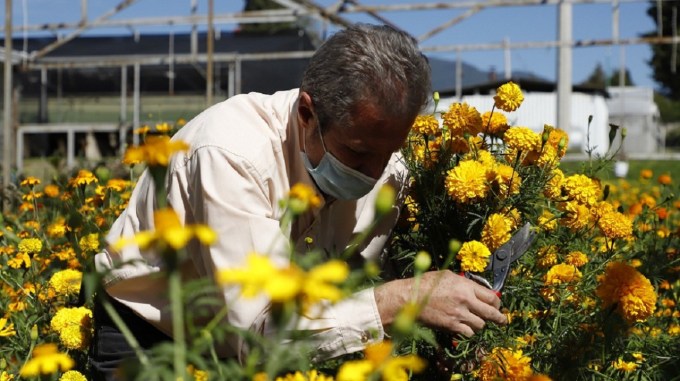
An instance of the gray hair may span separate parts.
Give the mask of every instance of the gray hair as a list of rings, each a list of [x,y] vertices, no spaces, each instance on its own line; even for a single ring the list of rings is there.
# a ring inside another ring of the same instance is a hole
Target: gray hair
[[[430,95],[430,68],[426,57],[419,51],[416,40],[406,33],[390,27],[365,24],[356,24],[336,33],[320,46],[311,59],[308,67],[304,74],[300,89],[310,94],[321,126],[337,125],[346,126],[352,124],[352,110],[361,102],[369,102],[379,108],[383,114],[400,119],[413,120],[425,105]]]

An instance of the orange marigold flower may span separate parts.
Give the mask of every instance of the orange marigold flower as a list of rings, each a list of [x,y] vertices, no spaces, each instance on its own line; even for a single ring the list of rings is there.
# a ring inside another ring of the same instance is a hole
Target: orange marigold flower
[[[663,174],[659,176],[657,180],[659,184],[666,185],[671,185],[672,181],[671,176],[668,174]]]
[[[60,192],[60,190],[58,186],[53,184],[49,184],[45,186],[43,190],[46,196],[52,198],[54,198],[58,196]]]
[[[522,92],[519,86],[511,81],[504,84],[497,88],[496,93],[494,97],[495,107],[507,112],[511,112],[519,108],[524,99]]]
[[[415,120],[413,125],[411,129],[412,132],[425,135],[434,135],[438,132],[439,128],[439,123],[437,119],[432,115],[418,115]]]
[[[452,136],[462,136],[466,133],[472,135],[476,135],[482,130],[482,119],[480,113],[473,107],[465,103],[452,103],[448,111],[442,114],[443,124]]]
[[[618,311],[626,321],[630,323],[643,321],[654,313],[656,308],[657,296],[651,282],[642,274],[633,267],[627,264],[620,262],[612,262],[607,267],[604,274],[598,278],[599,284],[596,290],[596,294],[602,301],[605,308],[615,304]]]
[[[523,354],[522,350],[515,350],[497,347],[493,349],[491,354],[483,360],[479,370],[476,371],[476,377],[481,381],[510,380],[526,380],[533,375],[531,364],[531,358]]]
[[[568,254],[565,259],[565,263],[577,267],[581,267],[588,263],[589,260],[586,254],[585,254],[580,251],[573,251]]]
[[[500,136],[510,127],[508,124],[507,117],[503,113],[499,112],[485,112],[482,116],[482,132],[487,133],[485,134],[496,136]]]
[[[643,179],[649,179],[653,177],[653,171],[649,169],[642,169],[640,173],[640,177]]]

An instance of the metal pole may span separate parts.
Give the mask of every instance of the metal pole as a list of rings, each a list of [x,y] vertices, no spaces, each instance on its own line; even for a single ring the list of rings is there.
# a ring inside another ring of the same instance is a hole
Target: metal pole
[[[47,70],[44,66],[41,70],[40,94],[39,113],[39,123],[48,123],[48,117],[47,102],[48,104],[47,95]]]
[[[168,72],[168,79],[169,81],[168,86],[168,91],[170,96],[174,95],[174,80],[175,76],[174,63],[174,31],[171,29],[169,33],[169,55],[168,59],[169,63]]]
[[[207,46],[206,85],[206,102],[208,107],[212,106],[213,102],[213,55],[214,51],[213,22],[214,0],[208,0],[208,25],[207,42]]]
[[[619,0],[613,0],[612,5],[612,39],[615,44],[619,44],[620,35],[620,29],[619,25],[620,15],[620,11]],[[620,56],[619,63],[619,68],[618,79],[619,87],[625,86],[625,70],[623,46],[619,45],[619,52]]]
[[[126,142],[127,118],[127,66],[121,66],[121,83],[120,118],[119,141],[119,152],[122,156],[125,152],[127,140]]]
[[[557,66],[558,71],[557,75],[558,79],[557,88],[557,127],[569,131],[571,128],[571,106],[572,84],[572,47],[571,43],[572,37],[572,4],[567,0],[562,0],[558,7],[558,14],[559,42]]]
[[[140,126],[140,64],[135,62],[134,67],[134,80],[133,109],[133,146],[139,145],[139,134],[136,133]]]
[[[507,36],[504,40],[504,76],[505,80],[510,80],[512,76],[512,70],[511,53],[509,39]]]
[[[12,140],[12,90],[13,86],[12,81],[12,67],[13,63],[12,58],[12,0],[5,0],[5,31],[4,46],[5,50],[4,59],[4,107],[3,144],[3,187],[2,191],[3,195],[10,183],[11,154]],[[3,210],[7,211],[9,207],[9,202],[3,202]]]
[[[81,25],[85,25],[87,24],[88,16],[88,10],[87,12],[88,4],[88,0],[81,0],[81,19],[80,23]]]
[[[196,57],[198,50],[197,24],[193,23],[191,29],[190,46],[191,56]],[[191,16],[195,16],[197,11],[197,0],[191,0]]]

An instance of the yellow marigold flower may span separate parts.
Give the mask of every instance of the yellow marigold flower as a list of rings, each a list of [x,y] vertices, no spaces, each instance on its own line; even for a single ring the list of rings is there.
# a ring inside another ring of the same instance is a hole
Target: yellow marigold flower
[[[479,241],[473,240],[464,243],[458,252],[456,258],[461,261],[461,271],[482,272],[487,267],[489,258],[491,253],[488,247]]]
[[[490,215],[485,224],[482,230],[481,237],[481,242],[488,247],[489,251],[494,251],[509,240],[511,237],[511,231],[514,225],[514,221],[507,217],[499,213],[495,213]]]
[[[128,164],[135,164],[143,162],[150,166],[167,166],[171,156],[178,152],[185,152],[189,150],[189,145],[182,141],[175,141],[165,134],[158,136],[148,136],[144,144],[140,146],[128,148],[124,155],[123,163]]]
[[[553,232],[557,226],[557,219],[553,213],[546,209],[544,209],[541,215],[538,219],[539,226],[547,232]]]
[[[8,319],[6,318],[0,318],[0,337],[6,337],[13,336],[17,333],[16,332],[14,328],[14,324],[10,322],[8,325]]]
[[[524,152],[537,151],[540,149],[541,141],[540,135],[526,127],[517,126],[509,128],[505,133],[503,139],[507,146],[512,149]]]
[[[187,366],[187,373],[192,377],[190,378],[194,381],[208,381],[209,379],[209,373],[206,371],[195,368],[195,367],[191,364]],[[264,380],[266,380],[266,373],[265,376]],[[253,379],[255,380],[255,376]]]
[[[99,240],[99,233],[91,233],[80,238],[79,243],[79,248],[85,252],[95,252],[99,250],[100,243]]]
[[[41,240],[36,238],[25,238],[27,239],[22,239],[19,243],[17,247],[19,251],[29,254],[34,254],[38,253],[42,250],[43,244]]]
[[[640,352],[634,352],[630,355],[638,362],[643,362],[644,360],[644,355]]]
[[[45,186],[43,190],[46,196],[51,198],[55,198],[59,196],[60,190],[58,186],[53,184],[50,184]]]
[[[451,136],[462,136],[465,134],[478,135],[482,128],[482,119],[480,114],[477,109],[465,103],[453,103],[450,106],[448,111],[442,114],[443,124],[447,129]]]
[[[157,123],[155,127],[156,131],[162,133],[166,133],[170,131],[171,129],[171,128],[170,124],[166,122],[161,122],[163,123]]]
[[[492,350],[492,353],[483,360],[481,366],[476,372],[477,378],[481,381],[511,380],[516,381],[526,380],[534,374],[531,368],[531,358],[522,354],[522,350],[515,350],[497,347]]]
[[[418,373],[425,369],[426,364],[424,360],[415,355],[409,355],[397,357],[392,356],[392,344],[389,340],[378,343],[369,345],[365,350],[365,360],[348,361],[343,364],[338,371],[336,378],[337,381],[353,381],[360,380],[365,381],[374,372],[378,372],[382,374],[382,381],[407,381],[409,378],[409,372]]]
[[[568,254],[565,259],[565,263],[576,267],[581,267],[588,263],[589,261],[588,256],[583,253],[580,251],[573,251]]]
[[[290,373],[282,377],[277,377],[274,381],[333,381],[333,377],[324,374],[314,369],[313,369],[304,373],[297,371],[294,373]]]
[[[5,371],[1,371],[3,372],[0,372],[0,381],[13,381],[14,379],[14,375]]]
[[[241,294],[247,298],[252,298],[262,293],[268,295],[273,302],[286,302],[301,295],[308,305],[324,299],[334,302],[342,298],[343,292],[333,285],[344,281],[350,273],[346,263],[338,260],[332,260],[314,268],[307,273],[293,264],[283,268],[276,268],[268,257],[252,253],[247,256],[247,263],[245,267],[225,270],[220,271],[217,277],[219,284],[241,284]]]
[[[491,167],[492,169],[488,174],[499,198],[504,199],[509,196],[519,193],[522,179],[516,171],[510,166],[504,164],[496,163]]]
[[[61,342],[66,348],[73,350],[82,350],[88,347],[92,333],[92,311],[85,307],[77,307],[75,308],[62,308],[54,315],[50,322],[50,329],[58,334]]]
[[[42,197],[43,193],[41,192],[29,191],[29,192],[22,195],[22,200],[25,201],[30,202],[38,199]]]
[[[414,161],[419,164],[426,168],[431,168],[433,164],[437,163],[439,159],[440,146],[440,142],[436,141],[428,141],[426,146],[424,141],[420,141],[412,144],[411,149],[411,155]]]
[[[15,269],[18,269],[22,267],[28,268],[31,267],[31,259],[29,255],[24,252],[20,252],[15,255],[15,257],[8,260],[7,263],[8,266]]]
[[[40,179],[37,178],[32,176],[27,176],[25,179],[20,182],[20,186],[28,186],[32,187],[41,183]]]
[[[624,319],[630,323],[643,321],[648,317],[653,314],[656,308],[657,296],[653,287],[648,279],[634,268],[624,263],[618,262],[612,262],[607,267],[604,274],[598,278],[599,284],[596,290],[596,294],[602,301],[605,308],[611,305],[616,305],[617,309]]]
[[[455,167],[447,172],[445,184],[448,194],[456,201],[462,203],[466,203],[472,200],[479,199],[486,197],[489,187],[487,180],[487,166],[477,161],[462,161]]]
[[[542,268],[547,268],[557,263],[557,256],[558,248],[552,244],[548,246],[544,246],[540,248],[537,253],[537,265]]]
[[[50,238],[60,238],[64,236],[70,229],[67,225],[64,218],[60,218],[48,226],[46,230],[47,234]]]
[[[97,183],[98,181],[97,179],[91,171],[85,169],[81,169],[75,177],[69,180],[69,186],[71,187],[84,186],[93,183]]]
[[[144,250],[155,244],[158,245],[167,245],[176,250],[186,246],[190,239],[196,238],[202,243],[206,245],[212,244],[217,238],[216,232],[208,226],[200,224],[182,226],[179,217],[172,208],[165,208],[154,211],[154,217],[155,231],[144,231],[137,233],[133,238],[122,238],[112,246],[117,250],[130,244],[137,244],[140,248]]]
[[[437,119],[432,115],[418,115],[415,120],[411,130],[414,133],[425,135],[435,135],[439,130],[439,123]]]
[[[519,86],[511,81],[504,84],[497,88],[496,93],[494,97],[495,107],[507,112],[511,112],[516,110],[520,106],[524,99],[522,92]]]
[[[603,234],[610,239],[626,238],[632,236],[632,222],[630,218],[616,211],[613,211],[603,214],[598,221],[598,225]]]
[[[620,358],[613,362],[612,363],[612,367],[615,369],[620,370],[626,372],[630,372],[635,370],[638,368],[638,364],[634,362],[628,362],[624,361]]]
[[[544,277],[544,285],[550,285],[569,284],[578,282],[582,277],[582,273],[574,265],[566,264],[558,264],[551,267]]]
[[[566,177],[562,182],[562,188],[565,194],[571,199],[588,206],[594,205],[599,199],[601,192],[600,185],[594,180],[584,175],[578,174],[577,174]]]
[[[20,373],[21,377],[28,378],[54,374],[58,371],[64,372],[69,370],[76,364],[67,354],[59,352],[56,344],[52,343],[37,345],[33,350],[31,359],[21,368]]]
[[[59,381],[88,381],[86,377],[81,373],[75,370],[71,370],[62,374],[62,375],[59,379]]]
[[[642,169],[640,173],[640,177],[643,179],[649,179],[653,177],[653,171],[649,169]]]
[[[297,183],[289,190],[288,201],[288,206],[295,214],[299,214],[309,209],[318,207],[321,203],[321,199],[312,187],[306,184],[301,183]]]
[[[586,227],[590,221],[590,212],[587,206],[574,201],[570,201],[563,204],[562,208],[565,214],[560,220],[561,224],[574,231],[582,229]]]
[[[558,157],[562,157],[566,154],[569,138],[567,133],[563,130],[554,127],[549,130],[548,141],[547,139],[546,145],[554,149]],[[553,127],[549,126],[545,125],[548,127]]]
[[[336,376],[336,381],[366,381],[374,370],[374,366],[370,361],[366,360],[351,360],[343,363],[340,367]]]
[[[122,192],[126,190],[130,185],[130,181],[128,180],[121,179],[117,178],[107,180],[106,188],[110,189],[117,192]]]
[[[151,130],[150,126],[146,125],[142,125],[142,126],[134,130],[133,133],[138,135],[142,135],[147,133]]]
[[[82,279],[82,272],[71,269],[64,269],[53,274],[49,281],[49,286],[55,290],[57,294],[67,296],[72,295],[76,295],[80,292],[80,288]]]
[[[509,127],[507,118],[504,114],[500,112],[495,111],[493,112],[485,112],[482,116],[482,132],[483,132],[489,135],[497,136],[501,136]]]

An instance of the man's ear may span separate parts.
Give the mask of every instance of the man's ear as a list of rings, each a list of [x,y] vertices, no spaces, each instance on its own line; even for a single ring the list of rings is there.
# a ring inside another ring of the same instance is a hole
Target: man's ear
[[[301,91],[299,97],[297,107],[297,111],[298,123],[301,127],[306,128],[314,128],[316,123],[314,117],[314,108],[313,103],[311,97],[307,92]]]

